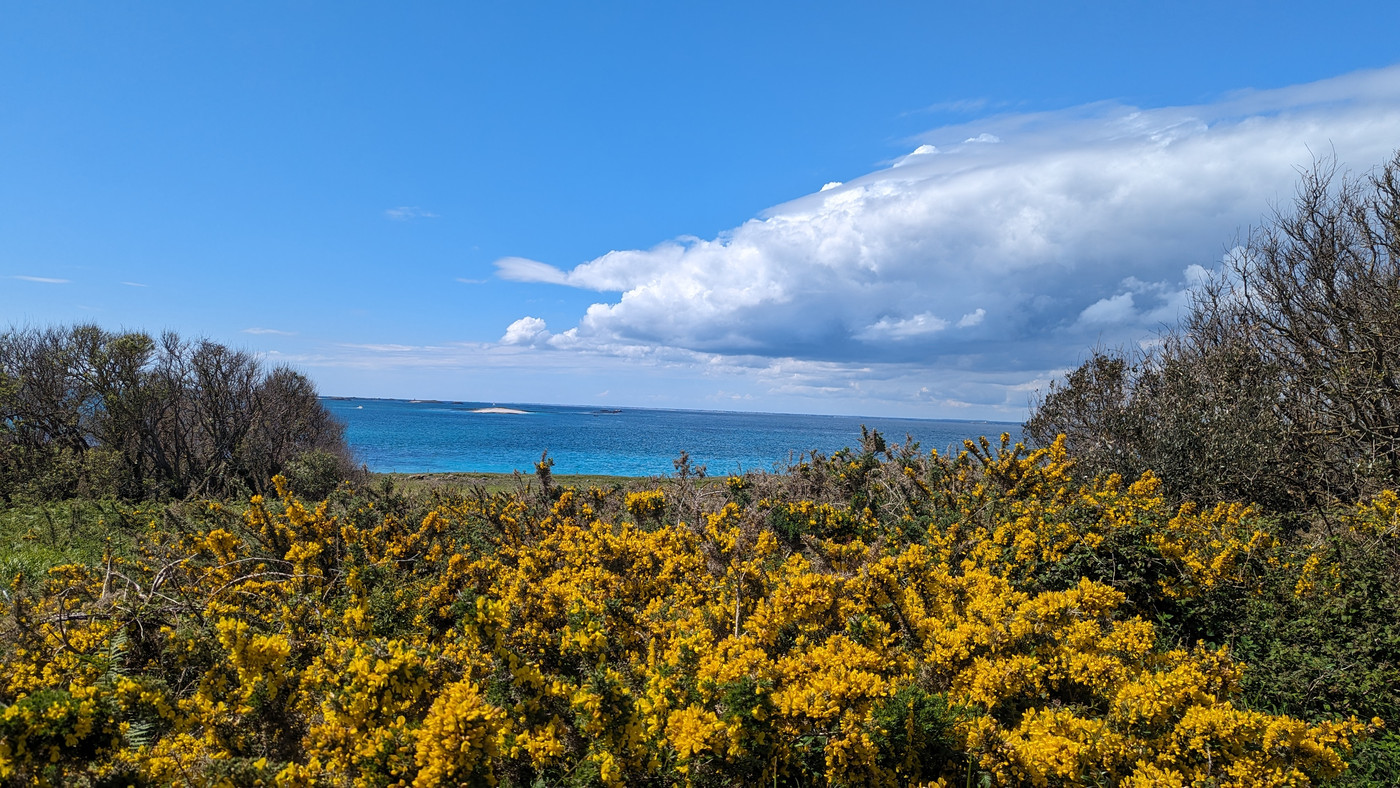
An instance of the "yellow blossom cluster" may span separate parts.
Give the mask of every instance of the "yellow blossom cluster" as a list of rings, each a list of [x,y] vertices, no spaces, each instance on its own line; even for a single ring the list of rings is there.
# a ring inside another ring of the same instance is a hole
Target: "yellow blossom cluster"
[[[0,781],[31,786],[136,781],[173,785],[873,785],[966,784],[980,775],[998,785],[1139,785],[1293,786],[1336,775],[1367,725],[1352,719],[1305,721],[1243,707],[1239,692],[1243,666],[1224,649],[1161,642],[1154,624],[1135,614],[1124,591],[1075,572],[1076,562],[1114,561],[1113,544],[1132,542],[1155,557],[1155,592],[1169,600],[1249,580],[1249,566],[1271,546],[1247,507],[1167,507],[1153,478],[1074,484],[1061,443],[1031,453],[1002,441],[946,458],[838,458],[794,469],[787,483],[815,485],[826,473],[842,496],[792,497],[780,489],[751,500],[757,482],[735,478],[714,489],[723,502],[691,509],[696,490],[559,490],[442,498],[413,517],[366,497],[307,506],[278,484],[278,498],[190,512],[178,530],[152,526],[139,557],[52,569],[42,588],[13,587],[0,651]],[[1357,522],[1395,522],[1394,497],[1362,505]]]

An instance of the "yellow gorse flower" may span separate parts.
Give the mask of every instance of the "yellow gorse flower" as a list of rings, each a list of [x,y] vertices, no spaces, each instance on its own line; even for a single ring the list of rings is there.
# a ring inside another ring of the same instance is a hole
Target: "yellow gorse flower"
[[[1158,590],[1164,599],[1186,598],[1223,585],[1247,587],[1273,545],[1247,506],[1167,508],[1154,477],[1074,485],[1062,443],[1030,453],[1003,440],[953,456],[871,462],[847,457],[795,469],[795,479],[827,472],[849,499],[759,499],[744,478],[706,489],[521,493],[441,499],[422,517],[408,518],[387,506],[302,504],[278,481],[278,500],[200,509],[195,527],[177,535],[152,531],[138,559],[111,560],[111,567],[60,566],[10,613],[16,635],[0,649],[0,779],[17,784],[59,784],[65,775],[124,775],[166,785],[241,784],[404,786],[571,780],[609,785],[760,781],[844,784],[959,784],[979,770],[1004,785],[1299,785],[1340,772],[1348,749],[1369,727],[1355,719],[1313,723],[1238,707],[1241,667],[1225,650],[1164,648],[1152,623],[1127,612],[1124,592],[1081,577],[1047,590],[1046,572],[1126,535],[1154,549],[1167,569]],[[1393,539],[1399,499],[1391,493],[1357,507],[1353,527],[1378,539]],[[873,477],[887,493],[877,500],[849,485]],[[1317,577],[1326,558],[1314,555],[1302,578]]]

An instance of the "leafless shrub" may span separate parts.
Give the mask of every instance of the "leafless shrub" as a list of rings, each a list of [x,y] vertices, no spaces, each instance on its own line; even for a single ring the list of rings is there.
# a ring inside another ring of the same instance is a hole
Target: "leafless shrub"
[[[1086,472],[1136,474],[1151,468],[1181,497],[1226,497],[1252,500],[1283,508],[1296,508],[1335,498],[1354,498],[1382,485],[1400,483],[1400,154],[1364,178],[1341,173],[1332,159],[1322,159],[1302,173],[1293,203],[1273,211],[1217,274],[1195,292],[1188,315],[1150,352],[1098,351],[1036,403],[1024,429],[1032,440],[1044,444],[1063,432]]]
[[[90,491],[134,498],[155,496],[222,495],[240,491],[263,492],[273,476],[310,451],[330,456],[346,474],[353,468],[341,429],[321,404],[309,379],[286,367],[265,370],[253,355],[205,340],[188,342],[169,332],[156,339],[140,332],[112,333],[90,324],[66,328],[12,329],[0,337],[0,497],[23,489],[43,498]]]

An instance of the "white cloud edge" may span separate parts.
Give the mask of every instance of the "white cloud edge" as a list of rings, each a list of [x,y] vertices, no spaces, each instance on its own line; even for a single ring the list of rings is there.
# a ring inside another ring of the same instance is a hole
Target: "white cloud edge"
[[[9,278],[33,283],[46,284],[70,284],[71,280],[66,278],[46,277],[26,275],[13,275]]]

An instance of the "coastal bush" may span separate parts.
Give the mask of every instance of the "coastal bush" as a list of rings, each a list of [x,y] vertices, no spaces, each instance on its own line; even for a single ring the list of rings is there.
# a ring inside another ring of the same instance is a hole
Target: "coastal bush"
[[[327,497],[340,483],[345,476],[344,458],[317,448],[299,454],[287,464],[284,475],[291,490],[299,496],[312,499],[322,499]]]
[[[1118,474],[1130,479],[1152,469],[1173,499],[1232,500],[1260,503],[1277,512],[1308,511],[1342,500],[1355,500],[1400,482],[1400,292],[1400,154],[1363,178],[1339,173],[1334,161],[1324,159],[1302,174],[1293,204],[1274,212],[1227,258],[1223,269],[1193,291],[1186,315],[1150,349],[1133,352],[1098,350],[1035,404],[1023,432],[1042,446],[1064,433],[1084,475]]]
[[[20,575],[6,592],[0,639],[0,779],[13,784],[550,785],[1308,785],[1343,779],[1348,757],[1374,772],[1387,762],[1380,721],[1357,718],[1367,691],[1383,690],[1372,706],[1388,713],[1382,643],[1373,644],[1369,678],[1317,674],[1309,696],[1291,676],[1273,699],[1250,692],[1271,678],[1240,658],[1224,608],[1253,597],[1280,605],[1273,618],[1365,614],[1334,600],[1340,584],[1354,581],[1338,544],[1391,555],[1397,550],[1396,496],[1373,497],[1337,518],[1332,533],[1294,540],[1251,507],[1172,505],[1154,475],[1076,482],[1063,440],[1037,450],[984,441],[948,458],[868,433],[855,450],[805,457],[785,474],[755,474],[702,486],[688,472],[645,489],[577,489],[552,483],[511,493],[442,493],[421,505],[392,489],[334,488],[325,501],[303,502],[280,476],[274,496],[184,505],[153,512],[133,551],[53,567],[40,578]]]
[[[48,501],[73,497],[142,499],[193,495],[222,496],[264,491],[271,476],[289,470],[301,484],[312,484],[308,474],[319,474],[316,490],[325,490],[327,477],[344,478],[355,473],[340,427],[321,404],[309,379],[286,367],[265,370],[253,356],[206,340],[188,342],[169,332],[157,339],[140,332],[113,333],[90,324],[67,327],[12,329],[0,335],[0,501]]]

